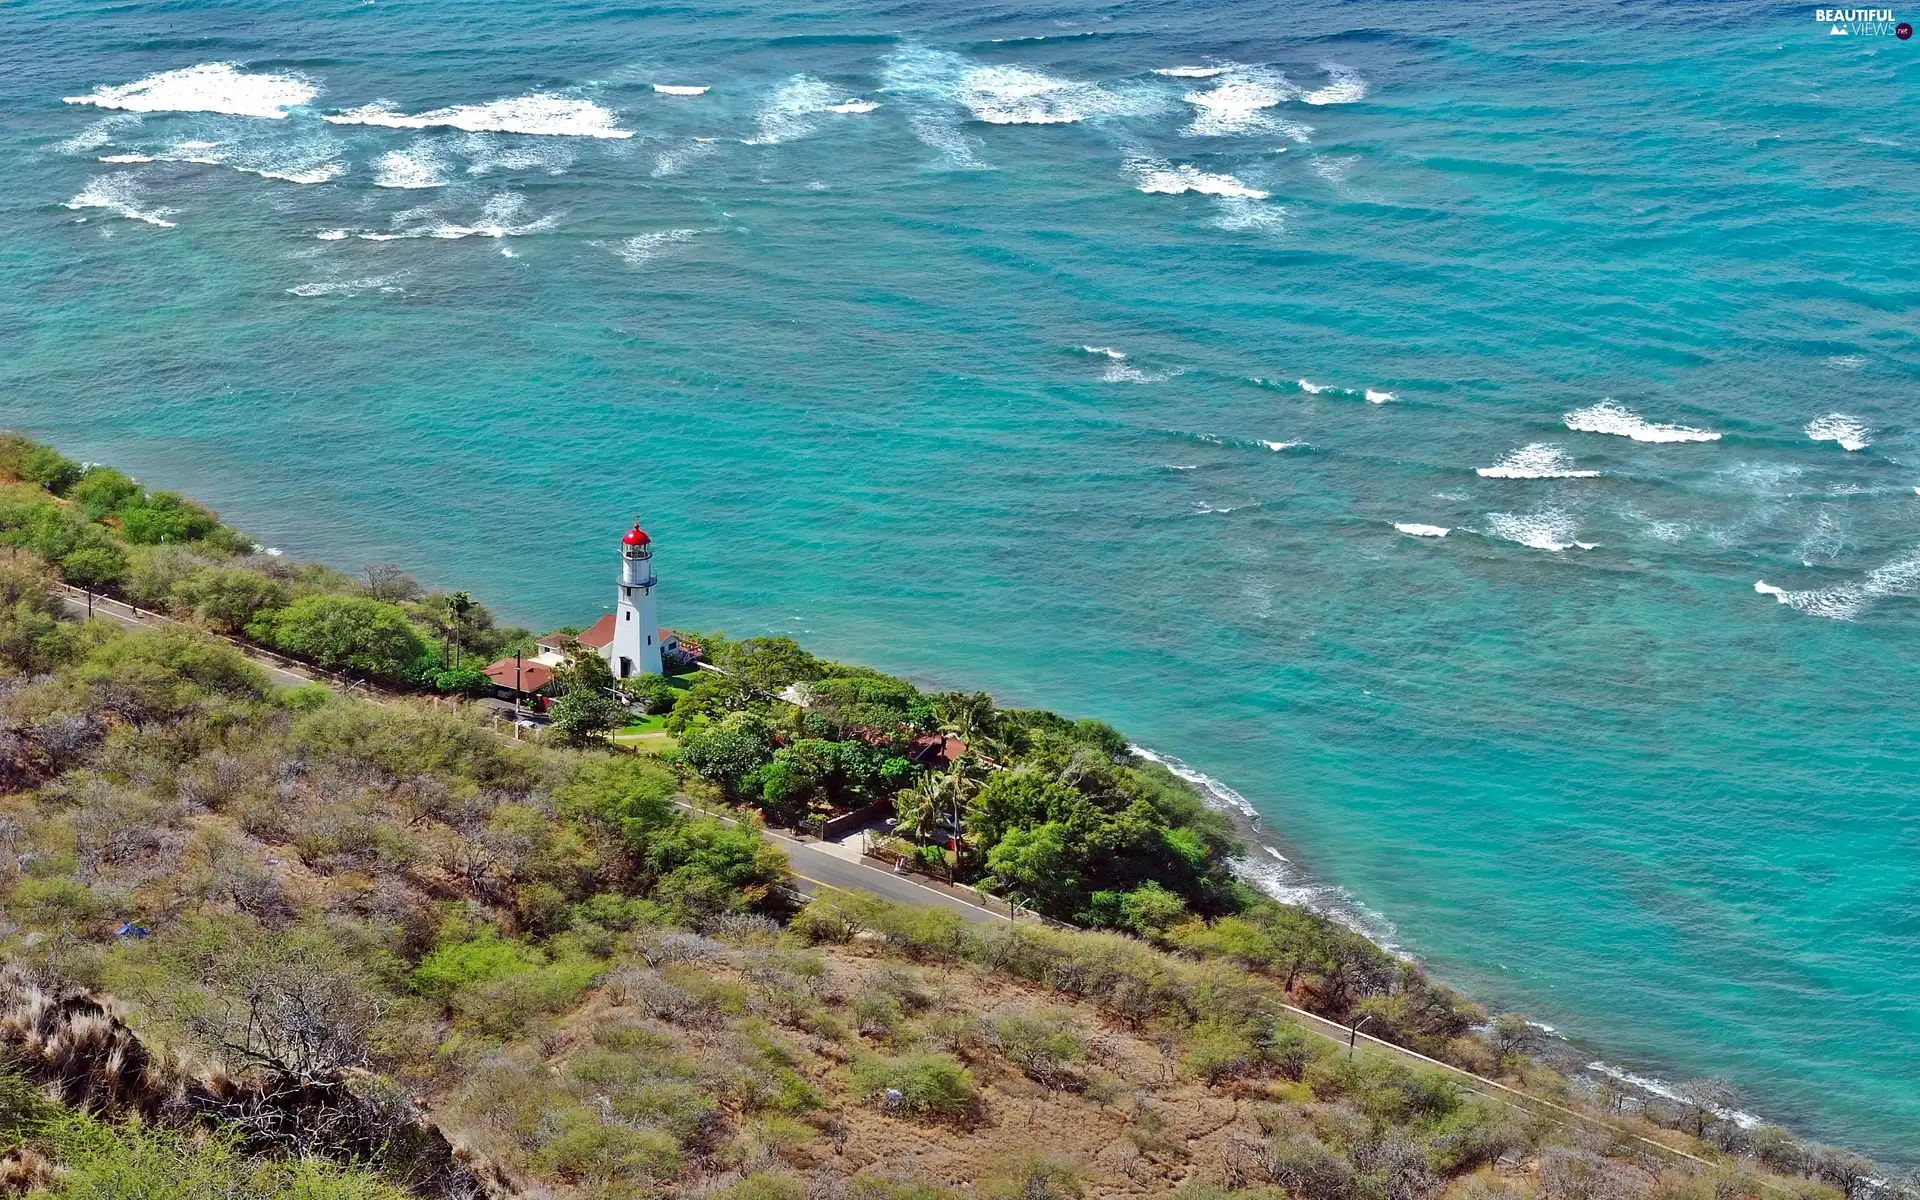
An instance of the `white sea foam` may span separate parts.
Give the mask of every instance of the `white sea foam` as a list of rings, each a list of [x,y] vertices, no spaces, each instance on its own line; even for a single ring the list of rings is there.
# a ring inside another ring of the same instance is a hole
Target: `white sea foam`
[[[1345,889],[1309,881],[1280,850],[1255,836],[1266,858],[1245,857],[1232,861],[1234,871],[1279,901],[1304,907],[1344,924],[1391,951],[1397,951],[1395,927],[1381,914],[1361,904]],[[1127,748],[1135,756],[1164,766],[1169,772],[1195,787],[1210,806],[1239,815],[1244,821],[1259,822],[1260,814],[1251,802],[1233,788],[1173,756],[1160,754],[1134,743]]]
[[[1216,198],[1214,204],[1216,212],[1210,223],[1216,228],[1231,232],[1254,231],[1277,235],[1285,231],[1287,210],[1284,206],[1248,197],[1229,196]]]
[[[343,229],[331,229],[318,232],[315,236],[318,240],[329,241],[346,240],[350,235],[350,231]]]
[[[1445,538],[1451,530],[1447,527],[1409,522],[1405,523],[1395,522],[1393,528],[1404,534],[1417,537],[1436,538]]]
[[[138,112],[205,112],[283,120],[289,109],[305,105],[319,95],[319,86],[295,74],[245,73],[238,62],[211,62],[152,75],[128,84],[101,87],[88,95],[63,98],[67,103]]]
[[[1163,101],[1149,91],[1117,91],[1089,82],[1066,79],[1021,66],[976,63],[956,54],[910,44],[889,57],[885,74],[886,89],[914,95],[936,103],[961,106],[977,121],[1001,125],[1074,123],[1111,117],[1141,115],[1157,110]]]
[[[794,140],[809,135],[820,126],[824,114],[855,115],[872,111],[878,105],[857,99],[847,99],[844,92],[813,76],[796,73],[768,98],[756,118],[757,134],[746,144],[771,145]]]
[[[165,218],[176,211],[166,207],[142,208],[143,187],[136,175],[126,173],[99,177],[89,181],[83,189],[66,203],[65,207],[71,210],[98,208],[130,220],[138,221],[161,228],[172,228],[176,223]]]
[[[1500,479],[1560,479],[1593,478],[1602,475],[1599,471],[1575,469],[1572,459],[1558,446],[1546,443],[1532,443],[1513,451],[1494,466],[1477,468],[1476,473],[1482,477]]]
[[[1833,441],[1849,452],[1859,451],[1871,444],[1870,430],[1856,418],[1834,411],[1812,421],[1805,427],[1805,436],[1814,441]]]
[[[1217,197],[1265,200],[1270,193],[1246,185],[1232,175],[1203,171],[1190,164],[1171,164],[1163,160],[1148,158],[1131,158],[1125,166],[1137,179],[1137,191],[1150,194],[1182,194],[1190,191]]]
[[[1298,387],[1306,393],[1316,395],[1325,393],[1329,391],[1338,390],[1332,385],[1321,385],[1313,383],[1305,378],[1301,378],[1297,382]]]
[[[1621,1082],[1627,1083],[1643,1091],[1674,1101],[1686,1102],[1685,1096],[1674,1086],[1661,1080],[1616,1067],[1596,1059],[1586,1064],[1587,1069]],[[1719,1116],[1745,1129],[1754,1129],[1765,1123],[1762,1118],[1742,1110],[1716,1107],[1712,1110]]]
[[[1105,363],[1101,378],[1103,382],[1116,383],[1120,382],[1131,383],[1157,382],[1165,379],[1166,375],[1150,373],[1141,369],[1129,361],[1127,354],[1115,348],[1089,345],[1084,345],[1079,348],[1086,355],[1104,359]]]
[[[530,139],[505,135],[475,133],[463,135],[451,147],[469,160],[466,173],[471,176],[485,176],[497,170],[512,171],[540,170],[549,175],[561,175],[573,164],[577,151],[568,139],[556,138]]]
[[[678,174],[690,164],[715,152],[718,147],[711,140],[697,139],[690,142],[671,146],[659,152],[650,175],[655,178],[663,178]]]
[[[438,147],[429,143],[420,143],[405,151],[389,151],[374,163],[374,183],[377,187],[395,189],[425,189],[443,186],[447,182],[445,161]]]
[[[1170,68],[1155,68],[1153,74],[1174,78],[1209,78],[1226,73],[1233,68],[1226,66],[1181,66]]]
[[[1328,82],[1321,87],[1304,92],[1299,98],[1306,103],[1319,106],[1357,102],[1365,97],[1368,91],[1367,84],[1357,71],[1339,64],[1329,62],[1321,64],[1321,69],[1328,75]]]
[[[1832,369],[1848,371],[1857,371],[1866,365],[1866,357],[1859,355],[1840,355],[1827,357],[1825,364]]]
[[[329,123],[411,129],[446,127],[470,132],[625,139],[634,135],[617,127],[617,114],[590,100],[542,91],[519,97],[498,99],[484,104],[451,106],[416,114],[404,114],[389,102],[383,101],[324,116]]]
[[[557,214],[530,220],[524,219],[525,199],[517,193],[503,192],[490,198],[484,205],[479,220],[470,225],[456,224],[431,207],[411,208],[392,217],[392,230],[385,232],[361,232],[357,237],[376,242],[425,238],[445,240],[458,240],[473,236],[496,238],[523,236],[552,228],[557,221]]]
[[[102,163],[125,164],[163,162],[224,167],[269,179],[300,184],[316,184],[335,179],[348,172],[347,164],[338,157],[340,146],[323,138],[289,142],[227,144],[203,140],[187,140],[151,153],[127,153],[99,156]]]
[[[1720,440],[1720,433],[1680,425],[1649,423],[1631,410],[1615,402],[1609,397],[1594,405],[1566,413],[1563,421],[1569,430],[1627,437],[1639,442],[1664,443],[1710,442]]]
[[[1532,548],[1555,552],[1572,548],[1593,549],[1595,545],[1578,541],[1576,537],[1577,524],[1571,516],[1558,509],[1547,508],[1531,513],[1487,513],[1488,533],[1492,536]]]
[[[1305,441],[1283,441],[1259,440],[1259,444],[1275,452],[1280,452],[1288,449],[1308,446]]]
[[[687,228],[657,231],[628,238],[621,242],[617,251],[621,258],[633,266],[644,266],[657,258],[670,246],[690,241],[704,230]]]
[[[110,143],[119,131],[140,125],[140,117],[136,114],[116,114],[101,118],[91,123],[79,132],[59,145],[60,152],[68,154],[81,154],[90,152]]]
[[[1369,403],[1380,404],[1396,401],[1399,397],[1393,392],[1369,388],[1364,391],[1365,398]]]
[[[1230,68],[1213,88],[1185,93],[1182,99],[1197,111],[1182,132],[1189,136],[1215,137],[1219,136],[1280,134],[1302,145],[1310,143],[1313,127],[1281,117],[1270,110],[1287,101],[1298,99],[1302,93],[1280,73],[1266,68],[1245,66]]]
[[[651,86],[653,91],[663,95],[681,97],[689,97],[703,95],[709,90],[710,85],[677,85],[654,83]]]
[[[1908,556],[1869,570],[1858,580],[1823,589],[1793,591],[1768,584],[1763,580],[1756,581],[1755,591],[1806,614],[1840,620],[1854,620],[1880,598],[1920,595],[1920,552],[1910,552]]]
[[[333,295],[357,295],[371,291],[394,292],[401,290],[397,285],[404,277],[403,272],[390,275],[360,279],[315,281],[286,289],[288,294],[305,298]]]

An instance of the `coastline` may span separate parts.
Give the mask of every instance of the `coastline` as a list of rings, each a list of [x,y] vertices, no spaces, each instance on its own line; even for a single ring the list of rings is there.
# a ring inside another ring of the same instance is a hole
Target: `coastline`
[[[1292,850],[1277,833],[1270,831],[1251,802],[1230,786],[1173,756],[1161,754],[1137,743],[1127,743],[1127,751],[1162,767],[1191,787],[1211,808],[1232,818],[1238,831],[1251,845],[1252,853],[1230,861],[1235,873],[1277,901],[1317,912],[1339,923],[1405,962],[1413,965],[1418,961],[1391,941],[1392,924],[1354,900],[1342,887],[1313,879],[1298,864]],[[1541,1053],[1536,1056],[1564,1071],[1569,1065],[1631,1085],[1646,1095],[1679,1100],[1675,1084],[1586,1058],[1580,1047],[1547,1026],[1534,1025],[1565,1045],[1571,1054]],[[1754,1128],[1761,1119],[1737,1109],[1715,1109],[1718,1115],[1743,1128]],[[247,542],[253,553],[268,559],[283,557],[257,543]],[[204,513],[212,531],[220,529],[212,513]],[[289,564],[289,569],[301,569],[299,564]]]

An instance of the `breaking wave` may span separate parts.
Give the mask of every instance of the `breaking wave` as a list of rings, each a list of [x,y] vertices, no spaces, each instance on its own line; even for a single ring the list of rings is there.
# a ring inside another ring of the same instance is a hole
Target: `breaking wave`
[[[1172,164],[1164,160],[1145,158],[1134,158],[1127,161],[1126,167],[1137,179],[1137,191],[1150,194],[1177,194],[1195,192],[1216,197],[1266,200],[1271,193],[1246,185],[1232,175],[1203,171],[1190,164]]]
[[[99,177],[88,182],[82,191],[66,202],[65,207],[71,210],[99,208],[124,218],[163,228],[173,228],[176,223],[165,218],[176,211],[166,207],[143,208],[141,196],[143,189],[137,177],[131,174],[119,174]]]
[[[401,290],[397,285],[404,277],[404,272],[391,275],[350,280],[314,281],[286,289],[288,294],[306,298],[333,295],[356,295],[372,291],[392,293]]]
[[[290,109],[310,103],[319,93],[319,86],[300,76],[290,74],[246,73],[237,62],[212,62],[155,74],[127,84],[101,87],[86,95],[63,98],[66,103],[138,112],[205,112],[283,120]]]
[[[1500,479],[1559,479],[1594,478],[1602,475],[1599,471],[1575,469],[1572,459],[1558,446],[1546,443],[1532,443],[1513,451],[1494,466],[1477,468],[1476,473],[1482,477]]]
[[[333,124],[372,126],[405,129],[452,128],[475,133],[505,133],[546,136],[567,136],[621,139],[633,137],[632,132],[617,127],[617,114],[587,99],[542,92],[475,105],[452,106],[415,114],[402,113],[385,100],[323,117]]]
[[[1609,397],[1594,405],[1566,413],[1563,419],[1568,430],[1623,436],[1639,442],[1660,443],[1708,442],[1720,440],[1720,433],[1680,425],[1649,423],[1631,410],[1615,402]]]
[[[1406,523],[1396,522],[1393,527],[1399,532],[1410,536],[1432,538],[1445,538],[1450,532],[1450,528],[1426,524],[1407,522]]]
[[[179,163],[224,167],[269,179],[300,184],[322,183],[339,177],[347,172],[347,165],[337,157],[341,148],[327,139],[291,145],[254,145],[230,146],[203,140],[188,140],[151,153],[128,153],[100,156],[101,163]]]
[[[1526,514],[1502,513],[1487,513],[1489,535],[1531,548],[1555,552],[1560,552],[1570,548],[1593,549],[1595,544],[1581,542],[1576,539],[1577,525],[1573,518],[1561,510],[1549,508]]]
[[[677,85],[654,83],[650,85],[653,91],[659,94],[671,96],[686,97],[704,95],[709,89],[710,85]]]
[[[910,45],[889,56],[884,72],[885,90],[913,95],[930,102],[963,107],[974,120],[997,125],[1077,123],[1106,117],[1140,115],[1160,107],[1161,100],[1152,94],[1118,92],[1094,83],[1060,78],[1021,66],[979,64],[951,52]]]
[[[1389,391],[1366,388],[1364,392],[1364,396],[1368,403],[1381,404],[1396,401],[1399,397],[1394,393]]]
[[[140,125],[140,117],[135,114],[117,114],[104,117],[91,123],[74,136],[59,144],[58,149],[61,153],[72,154],[88,153],[109,144],[116,133],[123,129]]]
[[[385,232],[362,232],[357,235],[361,240],[386,241],[426,238],[445,240],[458,240],[473,236],[495,238],[522,236],[552,228],[558,219],[555,215],[529,220],[522,219],[525,206],[525,198],[516,193],[504,192],[491,197],[483,207],[479,220],[470,225],[453,223],[433,208],[415,208],[396,214],[392,219],[392,230]]]
[[[1851,452],[1862,450],[1871,444],[1870,430],[1857,419],[1842,413],[1834,412],[1815,419],[1806,425],[1804,432],[1811,441],[1833,441],[1845,450]]]
[[[1808,615],[1838,620],[1854,620],[1879,599],[1920,595],[1920,552],[1914,552],[1905,557],[1869,570],[1860,580],[1823,589],[1794,591],[1768,584],[1763,580],[1755,581],[1754,590],[1759,594],[1772,596],[1776,601]]]
[[[396,189],[423,189],[443,186],[446,182],[446,165],[437,147],[424,143],[408,151],[389,151],[373,164],[375,174],[374,183],[376,187]]]
[[[1304,92],[1298,98],[1305,103],[1318,106],[1351,103],[1364,99],[1368,92],[1368,85],[1357,71],[1339,64],[1329,62],[1321,64],[1321,69],[1328,75],[1328,82],[1321,87]]]
[[[1218,83],[1210,89],[1188,92],[1181,98],[1196,110],[1192,119],[1182,132],[1190,136],[1219,136],[1278,133],[1304,145],[1310,142],[1312,127],[1282,118],[1270,111],[1283,102],[1300,98],[1301,92],[1280,73],[1264,68],[1237,66],[1226,70]]]
[[[747,144],[773,145],[807,136],[818,128],[825,114],[860,114],[872,111],[878,105],[855,98],[845,98],[845,92],[809,75],[796,74],[775,91],[757,116],[757,136],[747,140]]]
[[[616,251],[623,260],[634,266],[644,266],[660,256],[670,246],[690,241],[704,230],[688,228],[658,231],[627,238],[620,243]]]

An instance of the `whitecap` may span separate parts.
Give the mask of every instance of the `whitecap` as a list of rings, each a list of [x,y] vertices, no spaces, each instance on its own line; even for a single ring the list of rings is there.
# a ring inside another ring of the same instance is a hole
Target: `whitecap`
[[[1815,419],[1805,426],[1805,434],[1811,441],[1833,441],[1845,450],[1851,452],[1862,450],[1871,444],[1870,430],[1856,418],[1838,412],[1834,412]]]
[[[844,93],[819,79],[805,74],[795,74],[768,98],[756,118],[758,133],[746,144],[771,145],[794,140],[809,135],[819,127],[822,114],[860,112],[869,110],[844,107],[855,102],[842,99]]]
[[[373,164],[375,186],[392,189],[425,189],[443,186],[446,182],[446,164],[437,147],[423,143],[404,151],[389,151]]]
[[[1853,620],[1879,599],[1920,594],[1920,552],[1910,552],[1908,556],[1869,570],[1858,580],[1828,588],[1794,591],[1768,584],[1763,580],[1756,581],[1755,591],[1806,614],[1838,620]]]
[[[1300,378],[1297,382],[1298,387],[1304,392],[1315,395],[1322,394],[1329,391],[1340,390],[1331,385],[1321,385],[1315,384],[1304,378]]]
[[[688,143],[670,146],[657,154],[650,176],[656,178],[663,178],[678,174],[688,165],[715,152],[718,147],[712,142],[701,138]]]
[[[1174,78],[1208,78],[1224,74],[1234,68],[1227,66],[1181,66],[1170,68],[1155,68],[1153,74]]]
[[[1719,433],[1680,425],[1649,423],[1631,410],[1615,402],[1609,397],[1594,405],[1566,413],[1562,419],[1569,430],[1627,437],[1640,442],[1663,443],[1709,442],[1721,439]]]
[[[1084,345],[1079,348],[1082,353],[1106,360],[1101,378],[1103,382],[1115,383],[1119,382],[1134,383],[1159,382],[1165,379],[1166,375],[1149,373],[1132,364],[1124,352],[1110,347]]]
[[[660,256],[668,246],[690,241],[703,230],[685,228],[659,231],[638,235],[625,239],[616,252],[632,266],[643,266]]]
[[[1594,478],[1602,475],[1599,471],[1575,469],[1571,458],[1558,446],[1546,443],[1532,443],[1511,452],[1495,466],[1477,468],[1476,473],[1482,477],[1500,479],[1561,479]]]
[[[1262,68],[1236,68],[1211,89],[1186,93],[1182,99],[1196,110],[1194,117],[1182,132],[1189,136],[1219,136],[1278,133],[1304,145],[1310,141],[1312,127],[1282,118],[1268,111],[1285,101],[1299,98],[1301,92],[1280,73]]]
[[[1374,404],[1382,404],[1395,401],[1399,398],[1393,392],[1368,388],[1364,394],[1367,401]]]
[[[128,84],[101,87],[85,96],[64,97],[66,103],[138,112],[206,112],[284,120],[289,110],[306,104],[319,95],[319,87],[303,77],[291,74],[245,73],[237,62],[211,62],[152,75]]]
[[[1232,175],[1203,171],[1190,164],[1171,164],[1163,160],[1147,158],[1131,158],[1125,166],[1137,179],[1137,191],[1149,194],[1182,194],[1190,191],[1216,197],[1265,200],[1271,193],[1246,185]]]
[[[322,138],[286,143],[229,145],[205,140],[187,140],[153,153],[129,153],[101,156],[98,161],[117,164],[164,162],[223,167],[273,180],[303,184],[323,183],[346,174],[348,167],[337,156],[340,148],[330,140]]]
[[[710,85],[677,85],[654,83],[650,86],[654,92],[664,95],[682,97],[689,97],[703,95],[709,90]]]
[[[101,118],[91,123],[74,136],[59,144],[58,151],[68,154],[80,154],[90,152],[110,143],[116,133],[123,129],[139,125],[140,117],[135,114],[117,114]]]
[[[1367,95],[1368,87],[1366,82],[1357,71],[1339,64],[1329,62],[1321,64],[1321,69],[1328,75],[1328,83],[1319,88],[1304,92],[1299,97],[1303,102],[1318,106],[1351,103],[1359,101]]]
[[[88,182],[85,187],[64,205],[70,210],[99,208],[124,218],[163,228],[172,228],[177,223],[164,219],[176,210],[167,207],[141,208],[142,187],[137,177],[131,173],[98,177]]]
[[[484,176],[497,170],[514,171],[542,170],[549,175],[563,175],[575,160],[576,150],[566,139],[554,138],[529,139],[498,134],[475,133],[462,136],[453,147],[470,160],[465,172],[472,176]]]
[[[914,45],[904,47],[889,57],[885,74],[886,90],[916,95],[935,102],[963,107],[977,121],[998,125],[1074,123],[1116,116],[1142,115],[1158,109],[1162,99],[1147,92],[1133,93],[1110,90],[1094,83],[1061,78],[1021,66],[976,64],[954,53]]]
[[[1283,441],[1259,440],[1259,444],[1275,452],[1280,452],[1288,449],[1307,446],[1305,441]]]
[[[625,139],[634,135],[616,126],[618,115],[592,101],[548,92],[540,92],[518,97],[498,99],[484,104],[452,106],[417,114],[405,114],[386,101],[323,116],[329,123],[409,129],[448,127],[470,132]]]
[[[347,280],[315,281],[286,289],[287,293],[298,297],[309,298],[332,295],[357,295],[372,291],[393,292],[400,290],[396,284],[405,277],[403,273],[384,276]]]
[[[333,241],[344,240],[350,236],[350,232],[345,229],[330,229],[318,232],[314,235],[318,240],[327,241]]]
[[[1217,197],[1213,203],[1217,213],[1209,223],[1216,228],[1231,232],[1253,231],[1275,234],[1283,233],[1286,228],[1287,209],[1283,206],[1244,196]]]
[[[1396,522],[1393,527],[1400,533],[1416,537],[1437,538],[1445,538],[1450,532],[1450,528],[1426,524],[1408,522],[1404,523]]]
[[[1587,549],[1595,548],[1592,544],[1579,542],[1575,537],[1576,521],[1563,511],[1549,508],[1526,514],[1504,513],[1487,513],[1489,535],[1532,548],[1556,552],[1576,547]]]
[[[526,203],[518,193],[504,192],[491,197],[483,207],[480,219],[472,225],[461,225],[448,220],[433,208],[415,208],[396,214],[392,219],[393,230],[386,232],[361,232],[357,237],[375,242],[424,238],[444,240],[458,240],[473,236],[496,238],[527,235],[552,228],[558,219],[555,215],[529,220],[520,220]]]

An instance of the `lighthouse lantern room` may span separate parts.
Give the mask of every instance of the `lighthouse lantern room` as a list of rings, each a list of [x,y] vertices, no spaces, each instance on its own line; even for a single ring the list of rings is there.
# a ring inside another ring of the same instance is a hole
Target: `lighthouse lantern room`
[[[662,674],[662,654],[654,593],[656,581],[652,566],[652,541],[636,522],[622,538],[621,568],[613,634],[607,652],[609,666],[615,678],[627,678],[641,674]]]

